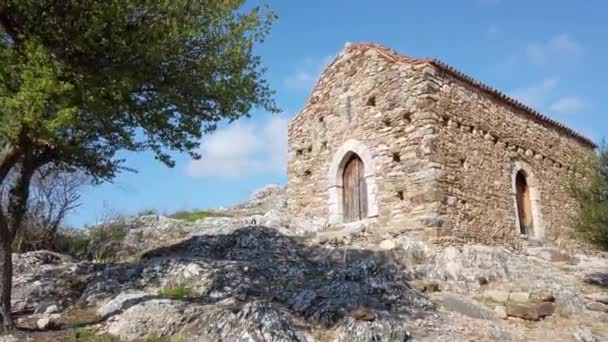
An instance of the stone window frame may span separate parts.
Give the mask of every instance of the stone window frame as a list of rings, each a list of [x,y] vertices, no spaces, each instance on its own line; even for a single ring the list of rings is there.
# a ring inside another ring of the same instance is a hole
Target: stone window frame
[[[353,155],[357,155],[362,161],[364,165],[364,178],[366,182],[367,192],[368,213],[367,218],[373,218],[378,216],[377,193],[377,188],[375,180],[375,164],[369,149],[362,143],[354,139],[350,139],[343,144],[334,154],[328,172],[328,210],[329,214],[328,221],[331,224],[337,224],[344,223],[343,208],[343,178],[344,168]]]
[[[545,227],[542,214],[541,196],[538,182],[534,174],[530,165],[522,161],[515,161],[513,165],[511,177],[512,183],[512,197],[514,205],[515,219],[515,234],[520,237],[527,238],[543,242],[545,238]],[[521,233],[521,226],[517,200],[517,192],[516,179],[517,175],[520,171],[524,173],[527,185],[530,192],[530,196],[532,216],[534,236],[528,236]]]

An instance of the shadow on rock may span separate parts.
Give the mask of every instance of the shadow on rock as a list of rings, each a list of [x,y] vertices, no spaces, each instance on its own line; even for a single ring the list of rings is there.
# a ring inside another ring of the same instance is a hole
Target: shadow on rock
[[[329,247],[306,245],[292,237],[286,236],[273,229],[259,226],[241,228],[230,234],[197,236],[177,244],[149,251],[142,256],[142,260],[165,259],[181,259],[196,260],[205,269],[212,272],[202,272],[207,279],[199,279],[208,284],[205,295],[200,297],[203,302],[210,304],[232,299],[235,307],[243,308],[248,303],[260,301],[275,304],[309,321],[328,327],[334,325],[346,316],[351,316],[355,319],[372,321],[379,317],[393,315],[403,315],[411,317],[420,317],[428,312],[433,304],[408,285],[409,276],[401,271],[389,257],[379,252],[359,249],[337,249]],[[368,317],[357,317],[357,310],[369,310]]]
[[[597,272],[586,275],[584,281],[589,284],[594,285],[599,287],[608,288],[608,272]]]

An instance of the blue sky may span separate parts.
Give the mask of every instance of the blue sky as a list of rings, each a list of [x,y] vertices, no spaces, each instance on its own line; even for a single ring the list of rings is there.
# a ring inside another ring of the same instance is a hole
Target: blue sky
[[[252,113],[252,118],[239,120],[202,140],[202,161],[192,162],[185,156],[176,156],[177,166],[171,170],[154,160],[151,154],[126,154],[127,165],[138,170],[137,174],[123,173],[113,183],[85,189],[82,206],[69,217],[69,224],[75,226],[93,223],[112,213],[128,214],[151,208],[164,212],[235,204],[247,198],[252,191],[268,183],[285,183],[286,123],[303,106],[323,66],[343,48],[346,42],[376,42],[413,57],[435,57],[484,82],[505,92],[597,141],[608,135],[608,118],[603,111],[608,105],[607,89],[608,25],[605,17],[608,12],[608,2],[601,0],[573,1],[560,0],[546,1],[491,0],[427,1],[387,0],[380,1],[347,0],[270,1],[269,5],[280,15],[268,39],[256,49],[268,69],[267,78],[277,92],[276,100],[285,112],[277,117],[257,110]]]

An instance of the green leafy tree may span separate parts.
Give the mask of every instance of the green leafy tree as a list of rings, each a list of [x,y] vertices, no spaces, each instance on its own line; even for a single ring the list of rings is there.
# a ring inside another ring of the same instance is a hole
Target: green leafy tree
[[[265,7],[244,9],[240,0],[0,0],[0,185],[10,187],[6,206],[0,211],[0,313],[5,328],[14,328],[10,313],[11,279],[12,271],[11,244],[22,223],[27,207],[31,179],[36,170],[50,164],[65,171],[83,171],[99,182],[111,179],[126,168],[116,152],[151,150],[162,163],[173,167],[170,151],[187,153],[198,159],[196,149],[203,134],[213,131],[220,120],[234,120],[246,115],[253,106],[276,112],[271,91],[264,79],[259,57],[253,53],[254,45],[264,40],[275,15]]]
[[[575,230],[579,237],[606,249],[608,249],[608,146],[604,143],[599,150],[597,162],[598,162],[597,170],[586,184],[578,184],[573,187],[575,197],[578,201],[580,207],[578,216],[576,221]]]

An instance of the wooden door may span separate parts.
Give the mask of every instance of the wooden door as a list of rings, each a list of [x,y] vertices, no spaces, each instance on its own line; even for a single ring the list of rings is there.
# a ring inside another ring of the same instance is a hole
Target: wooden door
[[[366,184],[364,176],[364,164],[358,156],[354,155],[348,162],[344,169],[343,178],[343,198],[344,222],[353,222],[367,217],[367,193]]]
[[[517,208],[519,216],[520,226],[520,230],[522,234],[531,235],[533,234],[533,229],[532,208],[531,203],[530,190],[525,176],[521,171],[516,174],[516,190]]]

